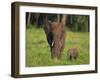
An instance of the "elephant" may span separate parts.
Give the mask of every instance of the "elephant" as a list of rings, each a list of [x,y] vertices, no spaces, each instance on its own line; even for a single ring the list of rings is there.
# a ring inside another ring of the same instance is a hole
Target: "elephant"
[[[77,57],[78,59],[79,53],[77,48],[70,48],[67,52],[67,56],[70,60],[74,60],[75,59],[76,61]]]
[[[51,54],[51,58],[54,59],[54,58],[59,59],[61,58],[64,48],[65,42],[66,33],[65,32],[65,28],[62,22],[51,21],[47,20],[47,19],[46,17],[46,22],[44,28],[44,30],[46,35],[47,41],[50,47]]]

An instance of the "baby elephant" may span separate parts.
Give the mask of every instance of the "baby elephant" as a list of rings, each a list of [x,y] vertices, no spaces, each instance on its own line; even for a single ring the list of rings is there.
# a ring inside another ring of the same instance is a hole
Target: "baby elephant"
[[[71,60],[77,59],[79,55],[79,53],[77,49],[78,48],[70,48],[67,53],[68,58]]]

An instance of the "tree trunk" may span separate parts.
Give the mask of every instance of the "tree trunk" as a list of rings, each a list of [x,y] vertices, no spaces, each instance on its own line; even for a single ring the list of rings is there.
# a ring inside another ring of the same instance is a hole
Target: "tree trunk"
[[[35,21],[35,26],[38,27],[38,22],[40,14],[41,13],[36,13],[35,15],[36,23]]]
[[[31,23],[30,22],[31,15],[30,11],[28,15],[27,26]]]
[[[60,14],[57,14],[57,22],[60,22]]]
[[[66,20],[67,16],[66,14],[63,14],[62,17],[61,23],[62,22],[65,27],[66,23],[67,18]]]

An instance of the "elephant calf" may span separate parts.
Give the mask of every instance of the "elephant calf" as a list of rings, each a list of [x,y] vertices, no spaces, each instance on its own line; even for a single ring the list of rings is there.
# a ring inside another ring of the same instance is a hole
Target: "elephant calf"
[[[53,58],[60,59],[64,48],[65,40],[65,29],[62,23],[60,22],[54,22],[48,21],[45,26],[44,28],[46,35],[47,40],[50,47],[51,53],[51,58]]]
[[[67,55],[70,60],[77,59],[79,55],[79,53],[77,49],[78,48],[70,48],[67,53]]]

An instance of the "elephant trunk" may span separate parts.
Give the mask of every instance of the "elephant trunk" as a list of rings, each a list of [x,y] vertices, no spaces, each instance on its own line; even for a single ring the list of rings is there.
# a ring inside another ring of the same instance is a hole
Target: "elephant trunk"
[[[52,43],[52,48],[53,46],[52,51],[52,58],[59,58],[60,52],[60,43],[58,42],[60,42],[59,38],[60,37],[55,35]]]

